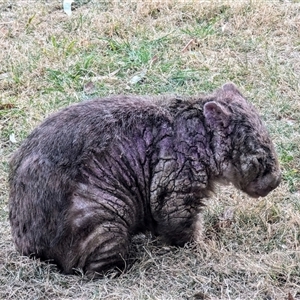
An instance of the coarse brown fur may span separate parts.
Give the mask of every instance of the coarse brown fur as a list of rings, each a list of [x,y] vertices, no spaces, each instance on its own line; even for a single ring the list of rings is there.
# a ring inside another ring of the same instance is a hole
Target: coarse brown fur
[[[210,96],[185,98],[162,97],[117,96],[83,102],[66,108],[48,118],[32,132],[13,156],[10,163],[10,198],[9,205],[12,234],[18,250],[24,255],[33,255],[45,260],[51,260],[59,266],[65,274],[72,273],[75,268],[80,268],[90,276],[101,274],[110,267],[124,267],[131,238],[136,233],[148,230],[163,237],[171,244],[182,245],[193,238],[199,213],[203,204],[217,182],[231,183],[253,197],[265,196],[279,184],[281,175],[275,151],[269,135],[258,114],[251,104],[247,102],[233,84],[227,84]]]

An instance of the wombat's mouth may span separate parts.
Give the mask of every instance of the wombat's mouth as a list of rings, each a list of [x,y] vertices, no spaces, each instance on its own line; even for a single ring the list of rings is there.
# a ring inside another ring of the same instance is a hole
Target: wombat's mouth
[[[246,192],[250,197],[255,198],[264,197],[268,195],[273,189],[263,190],[251,191],[247,191],[245,188],[244,192]]]

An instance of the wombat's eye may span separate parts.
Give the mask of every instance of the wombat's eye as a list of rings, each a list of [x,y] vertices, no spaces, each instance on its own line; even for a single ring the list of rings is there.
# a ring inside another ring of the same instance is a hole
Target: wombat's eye
[[[261,158],[257,158],[257,161],[260,166],[264,165],[263,164],[263,159]]]
[[[266,175],[270,173],[270,171],[268,167],[266,165],[266,161],[262,158],[258,158],[257,160],[259,165],[258,165],[260,170],[262,170],[258,173],[260,173],[259,176],[260,177],[266,176]]]
[[[263,177],[269,174],[270,172],[271,171],[267,168],[263,170],[265,171],[262,173],[262,175]]]

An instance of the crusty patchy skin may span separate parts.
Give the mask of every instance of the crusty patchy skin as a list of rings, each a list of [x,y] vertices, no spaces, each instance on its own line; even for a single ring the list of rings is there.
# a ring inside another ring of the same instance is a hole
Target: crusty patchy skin
[[[181,99],[176,97],[158,97],[119,96],[93,100],[71,106],[51,116],[32,132],[12,158],[10,165],[10,219],[13,237],[18,250],[24,255],[31,255],[55,262],[66,274],[73,272],[75,268],[81,268],[89,276],[100,274],[112,267],[123,268],[132,236],[139,232],[149,230],[164,237],[170,244],[181,245],[192,239],[197,225],[198,214],[216,182],[231,183],[253,197],[265,196],[279,184],[281,175],[274,148],[266,129],[253,106],[247,102],[233,84],[226,84],[211,96]]]

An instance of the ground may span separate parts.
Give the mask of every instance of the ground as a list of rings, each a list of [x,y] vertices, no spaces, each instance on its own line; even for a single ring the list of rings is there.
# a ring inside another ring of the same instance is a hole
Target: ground
[[[0,0],[0,224],[0,299],[265,299],[300,299],[300,79],[300,1],[129,1],[75,1],[72,6],[72,16],[67,16],[62,9],[62,1]],[[203,214],[204,228],[199,241],[188,244],[183,248],[170,247],[147,235],[136,236],[131,253],[132,268],[116,279],[113,273],[101,280],[89,281],[83,276],[63,276],[52,266],[20,256],[14,249],[8,219],[8,192],[7,181],[9,157],[28,133],[50,113],[70,104],[94,97],[121,93],[130,94],[196,94],[209,92],[229,81],[234,82],[261,113],[274,141],[283,173],[283,181],[277,189],[263,199],[252,199],[231,187],[218,187],[215,196],[207,201]]]

